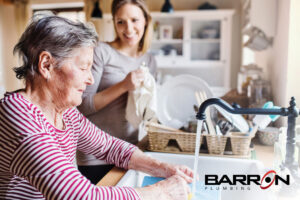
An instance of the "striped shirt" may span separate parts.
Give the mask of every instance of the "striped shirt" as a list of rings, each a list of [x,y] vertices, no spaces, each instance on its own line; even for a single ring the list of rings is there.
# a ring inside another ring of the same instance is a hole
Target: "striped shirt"
[[[107,134],[99,129],[89,121],[75,108],[67,109],[62,116],[66,127],[64,130],[59,130],[49,123],[41,111],[38,107],[29,102],[21,95],[17,93],[6,93],[4,98],[0,100],[0,199],[78,199],[140,199],[134,188],[128,187],[98,187],[90,183],[76,168],[73,163],[77,149],[87,154],[91,154],[108,163],[113,163],[119,167],[126,168],[133,152],[137,147]]]

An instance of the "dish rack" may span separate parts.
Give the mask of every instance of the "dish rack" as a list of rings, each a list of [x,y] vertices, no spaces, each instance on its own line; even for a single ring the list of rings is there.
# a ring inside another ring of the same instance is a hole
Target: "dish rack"
[[[258,127],[252,127],[251,132],[247,133],[233,132],[227,135],[223,136],[213,135],[205,133],[201,135],[201,140],[200,155],[219,156],[229,157],[244,158],[251,158],[250,147],[251,139],[254,137]],[[194,154],[195,149],[196,137],[196,133],[190,133],[167,127],[159,124],[153,123],[148,123],[144,126],[147,133],[149,145],[148,146],[148,150],[152,151],[161,152],[173,153]]]

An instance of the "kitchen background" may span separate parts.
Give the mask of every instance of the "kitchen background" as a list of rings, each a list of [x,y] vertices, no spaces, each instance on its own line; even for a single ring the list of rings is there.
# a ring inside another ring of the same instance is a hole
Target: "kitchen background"
[[[221,74],[225,80],[220,84],[211,82],[219,87],[223,87],[224,91],[241,87],[241,83],[238,77],[243,75],[243,73],[237,74],[242,70],[242,66],[249,66],[249,64],[255,64],[263,70],[262,78],[270,82],[273,100],[275,104],[286,107],[291,96],[295,96],[296,100],[300,101],[300,92],[298,88],[300,84],[300,56],[298,55],[300,51],[300,26],[299,22],[300,16],[299,10],[300,6],[300,0],[209,0],[170,0],[175,12],[180,10],[184,14],[178,14],[183,23],[190,23],[185,21],[186,11],[197,10],[197,8],[207,2],[221,10],[226,9],[232,10],[232,13],[225,17],[224,25],[221,30],[230,35],[223,34],[220,38],[220,42],[222,47],[215,59],[221,61],[208,63],[209,66],[212,63],[224,65],[226,69]],[[4,90],[10,91],[22,87],[22,83],[16,79],[12,67],[17,66],[18,60],[12,53],[13,48],[22,32],[27,19],[31,16],[33,10],[41,10],[47,8],[64,8],[63,11],[68,11],[69,7],[73,7],[76,17],[84,19],[86,13],[90,12],[93,8],[93,1],[85,0],[0,0],[0,95],[2,95]],[[169,42],[179,46],[173,58],[169,57],[165,59],[158,58],[158,63],[161,73],[165,78],[168,74],[173,75],[187,73],[193,74],[200,77],[204,75],[203,67],[196,68],[198,63],[200,67],[208,62],[193,62],[193,49],[188,50],[191,44],[185,43],[186,36],[193,40],[193,33],[183,29],[184,39],[181,41],[171,40]],[[98,29],[101,29],[100,36],[102,39],[111,36],[112,30],[107,28],[102,29],[104,23],[109,23],[109,17],[111,0],[99,0],[104,17],[107,21],[91,19]],[[167,17],[159,13],[165,0],[146,0],[150,10],[161,24],[165,23],[163,19]],[[255,30],[249,29],[245,31],[248,25],[259,27],[262,32],[263,39],[267,39],[267,48],[259,52],[260,45],[264,46],[265,40],[258,40],[258,47],[251,39]],[[161,55],[160,47],[155,48],[155,40],[153,46],[154,53]],[[214,78],[214,72],[206,77],[206,81],[210,83],[209,77]],[[63,12],[64,16],[75,17],[67,14],[69,12]],[[279,121],[279,124],[285,123],[286,119]],[[216,16],[202,15],[209,18]],[[248,47],[244,47],[248,40]],[[181,62],[179,56],[183,57]],[[175,66],[170,69],[170,65]],[[159,39],[157,43],[162,42]],[[192,21],[190,26],[193,27]],[[220,18],[222,23],[223,18]]]

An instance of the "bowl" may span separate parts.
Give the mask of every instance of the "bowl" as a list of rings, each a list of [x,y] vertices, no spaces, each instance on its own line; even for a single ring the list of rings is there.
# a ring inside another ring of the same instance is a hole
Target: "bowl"
[[[278,140],[279,133],[279,129],[275,127],[267,127],[264,129],[259,129],[257,133],[258,137],[258,141],[259,140],[261,144],[270,146],[275,144],[274,143]]]

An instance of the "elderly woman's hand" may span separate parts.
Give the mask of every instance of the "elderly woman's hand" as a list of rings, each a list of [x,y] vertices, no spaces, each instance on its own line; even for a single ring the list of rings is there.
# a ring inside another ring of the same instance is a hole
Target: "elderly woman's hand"
[[[191,193],[190,189],[185,180],[179,175],[173,175],[167,179],[159,182],[154,185],[158,187],[162,190],[163,196],[163,197],[165,197],[160,199],[175,200],[184,200],[188,198],[188,194]]]
[[[137,70],[130,72],[123,81],[123,84],[126,89],[126,90],[130,91],[134,90],[139,87],[140,87],[144,79],[144,74],[142,69],[137,69]]]
[[[166,179],[155,184],[144,188],[138,188],[136,189],[142,198],[143,199],[163,199],[170,200],[168,199],[177,200],[186,200],[190,191],[189,187],[188,187],[187,183],[191,183],[193,179],[193,171],[189,167],[182,165],[175,165],[164,162],[157,160],[145,154],[140,150],[136,149],[132,155],[128,165],[128,168],[142,171],[156,177],[162,177],[166,178]]]
[[[167,178],[173,176],[173,175],[177,175],[183,178],[186,182],[191,183],[193,180],[193,170],[188,167],[184,165],[173,165],[168,163],[162,162],[161,164],[160,162],[160,167],[156,169],[154,169],[152,175],[159,177],[163,177]]]
[[[193,179],[193,170],[188,167],[184,165],[177,165],[171,164],[164,162],[159,161],[150,157],[150,156],[145,155],[141,150],[137,149],[132,155],[131,159],[128,166],[129,169],[133,169],[142,171],[156,177],[162,177],[166,178],[170,177],[174,175],[177,175],[183,178],[186,182],[191,183]]]
[[[136,190],[139,194],[142,200],[154,199],[173,200],[187,200],[188,198],[188,194],[191,192],[189,187],[186,182],[181,176],[177,175],[174,175],[164,180],[150,186],[142,188],[137,188]]]

